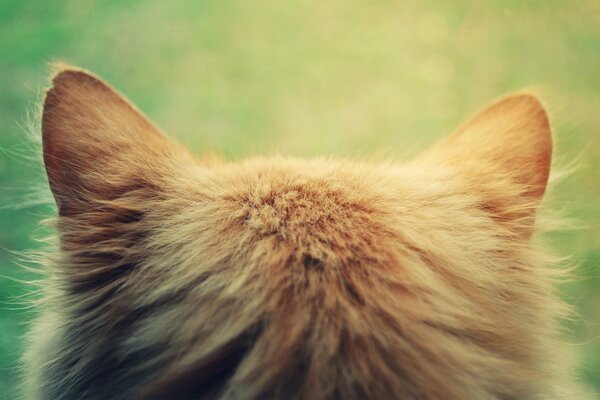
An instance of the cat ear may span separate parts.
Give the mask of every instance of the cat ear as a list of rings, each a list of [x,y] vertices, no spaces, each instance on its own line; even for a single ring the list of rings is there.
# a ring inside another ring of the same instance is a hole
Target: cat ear
[[[517,209],[520,201],[523,209],[537,205],[543,197],[547,184],[550,170],[552,150],[552,137],[547,114],[537,98],[529,94],[515,94],[499,100],[486,107],[458,129],[455,133],[422,155],[419,159],[449,164],[468,174],[475,184],[474,190],[482,189],[491,194],[496,184],[510,191],[515,198],[511,208]]]
[[[60,216],[75,216],[91,208],[93,202],[112,200],[131,190],[152,184],[171,160],[187,156],[185,151],[167,138],[127,100],[94,75],[72,67],[67,67],[59,70],[52,80],[52,87],[47,91],[44,103],[42,120],[43,150],[44,161],[51,189],[55,196]]]

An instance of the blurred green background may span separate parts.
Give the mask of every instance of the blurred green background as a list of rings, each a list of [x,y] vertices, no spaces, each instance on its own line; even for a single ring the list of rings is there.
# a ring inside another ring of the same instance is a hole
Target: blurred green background
[[[35,239],[47,234],[38,223],[54,212],[35,145],[28,136],[28,110],[34,114],[47,78],[49,60],[62,60],[95,71],[131,98],[162,128],[199,153],[210,148],[232,159],[258,153],[281,153],[305,156],[337,154],[351,157],[398,156],[415,153],[448,132],[487,101],[513,90],[535,87],[548,105],[557,140],[556,158],[561,166],[577,162],[577,171],[551,193],[549,204],[577,221],[577,228],[551,236],[556,246],[580,265],[576,280],[563,288],[568,301],[576,306],[581,318],[568,325],[575,331],[574,342],[584,359],[581,371],[586,380],[600,390],[600,2],[593,0],[572,2],[499,0],[478,2],[433,0],[429,1],[361,1],[355,0],[299,1],[26,1],[4,0],[0,4],[0,399],[14,399],[18,360],[22,350],[25,327],[32,314],[22,299],[30,289],[24,282],[36,277],[19,266],[20,253],[41,247]]]

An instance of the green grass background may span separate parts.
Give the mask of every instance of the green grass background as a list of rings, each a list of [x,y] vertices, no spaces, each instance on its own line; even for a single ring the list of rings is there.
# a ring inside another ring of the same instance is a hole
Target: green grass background
[[[38,204],[49,195],[34,147],[26,136],[27,110],[34,110],[47,80],[47,61],[61,60],[93,70],[125,93],[165,130],[198,153],[211,149],[233,159],[252,154],[285,153],[301,156],[326,155],[399,157],[422,149],[449,131],[488,100],[514,90],[532,87],[541,94],[550,111],[557,142],[556,157],[563,166],[577,161],[578,170],[552,193],[550,204],[577,220],[576,228],[552,236],[555,245],[580,265],[577,280],[564,288],[566,298],[576,306],[581,317],[571,325],[575,333],[574,342],[584,360],[581,371],[587,382],[600,389],[600,1],[445,1],[386,1],[382,0],[278,1],[27,1],[6,0],[0,1],[0,399],[14,399],[17,361],[23,349],[23,333],[32,315],[21,299],[30,289],[21,282],[35,278],[18,265],[18,253],[41,246],[34,238],[45,236],[38,222],[55,211],[51,204]]]

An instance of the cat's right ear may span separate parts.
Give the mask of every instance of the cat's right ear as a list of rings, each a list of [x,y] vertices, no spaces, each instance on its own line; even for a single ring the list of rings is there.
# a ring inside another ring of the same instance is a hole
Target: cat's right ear
[[[419,160],[447,165],[461,171],[471,184],[471,192],[480,194],[484,201],[483,207],[495,213],[500,220],[531,224],[533,213],[541,201],[545,192],[551,167],[552,147],[552,138],[549,121],[545,109],[537,98],[531,94],[517,93],[506,97],[490,104],[465,123],[452,135],[421,155]]]
[[[76,216],[94,209],[98,203],[112,200],[132,191],[146,190],[158,183],[170,164],[192,158],[185,150],[162,134],[136,107],[101,80],[92,74],[74,67],[61,67],[53,77],[52,86],[46,93],[42,117],[43,155],[49,182],[61,216]]]

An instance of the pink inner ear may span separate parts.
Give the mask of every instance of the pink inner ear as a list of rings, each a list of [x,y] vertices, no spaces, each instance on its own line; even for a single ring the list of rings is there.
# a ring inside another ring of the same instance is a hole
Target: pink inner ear
[[[473,173],[490,174],[490,180],[494,176],[503,175],[526,187],[526,196],[541,199],[545,191],[550,169],[552,150],[552,138],[548,118],[542,105],[534,96],[527,94],[515,94],[499,100],[486,107],[458,129],[454,134],[424,154],[421,158],[466,167]]]

